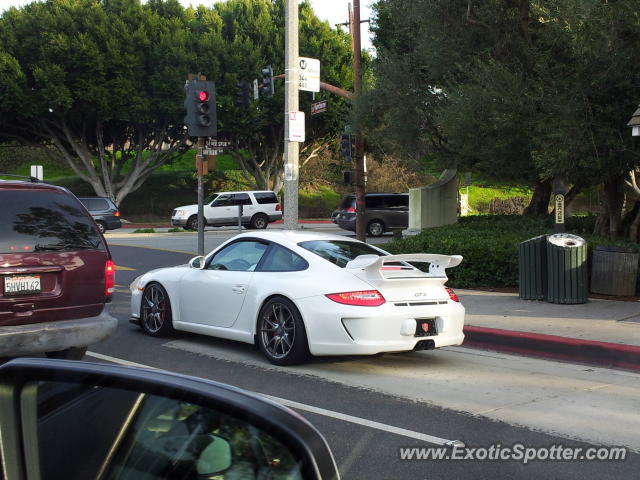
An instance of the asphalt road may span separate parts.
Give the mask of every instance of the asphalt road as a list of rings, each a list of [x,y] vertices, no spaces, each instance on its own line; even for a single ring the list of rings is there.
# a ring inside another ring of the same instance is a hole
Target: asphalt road
[[[504,478],[636,478],[640,462],[639,415],[640,375],[461,348],[452,348],[429,352],[367,357],[337,357],[314,359],[309,365],[287,368],[270,366],[252,346],[184,333],[165,339],[148,337],[129,321],[129,302],[128,285],[136,276],[152,268],[186,263],[190,254],[138,247],[112,245],[111,250],[117,267],[117,286],[112,311],[120,322],[116,335],[91,349],[88,358],[97,361],[130,362],[216,380],[281,399],[311,421],[325,436],[335,455],[342,477],[346,479]],[[535,461],[526,465],[516,461],[463,461],[401,460],[400,449],[406,447],[432,447],[437,440],[461,440],[468,447],[510,446],[519,442],[527,447],[576,446],[584,448],[606,445],[626,445],[632,447],[625,461],[559,462]]]

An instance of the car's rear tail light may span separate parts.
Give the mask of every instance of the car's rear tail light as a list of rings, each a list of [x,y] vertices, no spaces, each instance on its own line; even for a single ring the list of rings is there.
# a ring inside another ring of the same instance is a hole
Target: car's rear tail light
[[[454,291],[453,289],[447,287],[445,289],[447,292],[451,300],[455,302],[459,302],[459,299],[457,295]]]
[[[115,263],[111,260],[107,260],[105,264],[105,296],[109,297],[113,294],[115,286]]]
[[[281,206],[278,202],[278,204],[276,204],[275,211],[281,211]]]
[[[376,290],[369,290],[365,291],[357,291],[328,294],[326,296],[333,301],[341,304],[357,306],[378,306],[384,304],[385,300],[381,293]]]
[[[120,213],[117,209],[114,213],[114,216],[119,217],[120,215]]]
[[[356,209],[353,207],[349,207],[343,210],[345,211],[343,212],[348,213],[356,213]]]

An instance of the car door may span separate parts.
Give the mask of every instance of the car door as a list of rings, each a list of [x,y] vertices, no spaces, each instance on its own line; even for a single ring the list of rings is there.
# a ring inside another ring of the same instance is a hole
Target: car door
[[[237,213],[238,205],[242,205],[242,223],[248,223],[255,212],[255,208],[250,197],[248,193],[234,193],[234,202],[236,211],[234,216],[237,224]]]
[[[191,269],[183,276],[179,287],[180,311],[180,320],[184,322],[220,327],[231,327],[235,322],[242,307],[256,267],[260,261],[268,247],[267,243],[252,239],[244,239],[227,245],[208,258],[204,269]]]
[[[237,214],[233,210],[238,208],[234,206],[235,202],[233,194],[221,194],[210,204],[209,208],[205,208],[205,215],[208,224],[215,225],[222,225],[230,223]]]
[[[408,195],[396,194],[398,195],[391,195],[384,197],[386,225],[390,228],[407,228],[408,224],[408,204],[409,200]]]

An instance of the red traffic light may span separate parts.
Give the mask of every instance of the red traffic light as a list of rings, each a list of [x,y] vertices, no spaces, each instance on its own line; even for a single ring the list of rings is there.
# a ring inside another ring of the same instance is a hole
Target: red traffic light
[[[204,102],[208,100],[209,98],[209,93],[206,91],[198,91],[197,94],[199,101]]]

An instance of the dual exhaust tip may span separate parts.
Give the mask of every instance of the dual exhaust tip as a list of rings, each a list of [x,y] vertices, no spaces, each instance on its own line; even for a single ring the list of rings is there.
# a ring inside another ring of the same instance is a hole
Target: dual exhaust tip
[[[432,350],[436,349],[435,348],[435,344],[433,340],[422,340],[418,342],[415,344],[413,351]]]

